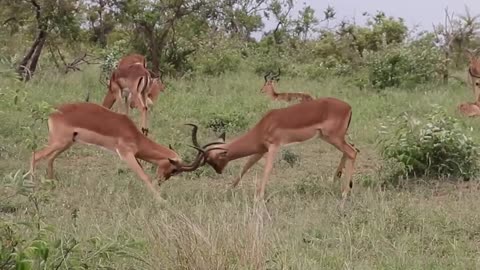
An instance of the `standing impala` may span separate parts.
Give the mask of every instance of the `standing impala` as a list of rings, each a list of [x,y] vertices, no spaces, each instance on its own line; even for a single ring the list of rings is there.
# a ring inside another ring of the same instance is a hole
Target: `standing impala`
[[[271,76],[271,72],[267,73],[264,77],[265,82],[264,83],[263,87],[261,88],[261,92],[266,93],[271,99],[276,100],[281,100],[286,101],[288,102],[297,100],[301,102],[313,100],[313,99],[310,95],[303,93],[277,93],[275,89],[275,83],[279,81],[280,71],[280,69],[277,74]]]
[[[480,89],[480,59],[476,56],[478,52],[478,48],[477,50],[467,50],[467,56],[469,60],[468,75],[470,81],[472,85],[473,92],[475,97],[475,101],[480,101],[479,99]]]
[[[92,145],[109,150],[117,154],[145,183],[152,191],[156,192],[150,179],[138,162],[136,158],[158,165],[157,171],[158,183],[182,172],[192,171],[199,167],[204,154],[200,148],[196,159],[190,164],[183,163],[178,154],[172,150],[154,142],[141,133],[132,121],[126,115],[113,112],[99,105],[91,103],[73,103],[59,106],[49,117],[48,122],[49,133],[48,146],[32,154],[30,173],[34,174],[36,163],[44,158],[48,160],[47,176],[53,179],[53,162],[63,152],[69,148],[76,142]]]
[[[306,141],[317,136],[334,146],[343,153],[334,177],[338,180],[342,175],[342,169],[346,169],[345,178],[341,186],[343,202],[353,186],[352,176],[354,171],[354,165],[358,150],[353,145],[346,142],[345,138],[352,115],[351,106],[345,102],[335,98],[328,97],[305,102],[284,108],[271,110],[248,132],[228,142],[219,145],[222,149],[213,149],[205,154],[205,159],[203,163],[208,163],[217,173],[221,174],[229,161],[235,160],[244,157],[249,157],[244,166],[239,176],[233,183],[233,187],[237,186],[244,174],[259,160],[266,154],[266,162],[262,181],[258,183],[256,192],[257,198],[263,198],[266,184],[273,167],[274,159],[281,146]],[[196,136],[197,129],[195,127],[192,132],[192,139],[195,146],[199,147]],[[210,150],[212,143],[200,147],[205,150]]]
[[[114,70],[111,76],[107,93],[102,104],[105,107],[110,109],[117,100],[124,100],[124,112],[128,115],[129,108],[139,108],[141,111],[141,124],[142,132],[146,135],[148,135],[147,118],[148,110],[148,106],[151,105],[161,91],[165,89],[163,82],[158,78],[152,79],[150,73],[145,66],[145,59],[139,55],[130,55],[120,60],[119,65],[116,70]]]
[[[117,65],[117,68],[130,66],[131,65],[136,64],[140,64],[145,68],[147,68],[146,62],[146,58],[142,55],[138,54],[130,54],[120,59]]]

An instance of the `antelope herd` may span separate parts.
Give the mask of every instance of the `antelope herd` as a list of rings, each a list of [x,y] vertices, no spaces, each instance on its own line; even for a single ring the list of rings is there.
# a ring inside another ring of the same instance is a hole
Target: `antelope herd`
[[[280,70],[275,74],[268,72],[264,77],[265,82],[260,91],[268,95],[270,99],[297,103],[284,108],[269,110],[249,131],[227,142],[223,133],[218,140],[202,145],[198,143],[197,135],[198,127],[193,124],[189,124],[192,128],[191,136],[193,147],[198,152],[192,163],[185,163],[171,147],[166,147],[149,139],[148,110],[165,88],[162,78],[149,70],[144,55],[132,54],[121,58],[116,69],[112,72],[102,106],[92,103],[74,103],[59,105],[49,117],[48,122],[49,133],[48,146],[32,154],[30,172],[33,176],[37,161],[47,159],[47,177],[53,178],[53,163],[56,158],[76,142],[93,145],[116,153],[145,183],[153,192],[157,192],[150,178],[143,169],[138,159],[157,165],[156,173],[159,185],[170,177],[183,172],[191,172],[206,164],[212,167],[218,174],[222,173],[229,162],[244,157],[248,157],[239,175],[232,183],[232,187],[236,187],[248,170],[264,156],[266,160],[262,179],[257,183],[256,198],[263,199],[267,182],[272,171],[275,158],[282,146],[306,141],[318,137],[337,148],[343,154],[333,177],[335,181],[341,178],[345,169],[345,176],[341,184],[342,202],[346,199],[352,188],[356,157],[359,150],[345,139],[352,116],[352,108],[348,103],[332,97],[314,98],[306,93],[277,93],[275,84],[279,81]],[[468,51],[469,63],[468,74],[476,101],[460,104],[458,108],[462,114],[469,116],[480,116],[480,60],[473,51]],[[140,130],[128,116],[129,108],[138,108],[141,113]],[[116,101],[123,102],[123,114],[110,110]]]

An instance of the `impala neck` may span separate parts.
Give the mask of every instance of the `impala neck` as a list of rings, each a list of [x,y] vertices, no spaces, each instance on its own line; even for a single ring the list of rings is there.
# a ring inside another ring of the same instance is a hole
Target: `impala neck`
[[[168,148],[165,147],[156,143],[147,137],[142,134],[142,137],[140,137],[138,147],[138,151],[136,157],[149,162],[157,162],[161,160],[164,160],[169,158],[174,159],[178,158],[177,153]]]
[[[241,136],[236,138],[230,142],[221,147],[227,149],[227,159],[230,161],[262,152],[264,147],[263,147],[261,142],[255,132],[252,130]]]

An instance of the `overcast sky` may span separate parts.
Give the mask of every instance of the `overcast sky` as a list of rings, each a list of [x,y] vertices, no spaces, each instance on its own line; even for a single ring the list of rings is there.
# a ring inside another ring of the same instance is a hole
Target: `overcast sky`
[[[317,18],[321,19],[323,16],[323,10],[329,5],[335,8],[337,20],[348,19],[350,22],[355,17],[357,23],[364,23],[362,13],[366,11],[373,15],[377,10],[384,11],[388,16],[400,17],[404,18],[408,26],[419,25],[419,30],[432,30],[432,23],[437,24],[444,21],[444,11],[447,6],[449,11],[458,14],[465,14],[465,6],[468,6],[472,15],[476,15],[480,14],[480,0],[294,0],[296,9],[291,14],[296,16],[301,8],[305,5],[310,5],[315,9]],[[266,27],[270,29],[273,23],[267,22]]]

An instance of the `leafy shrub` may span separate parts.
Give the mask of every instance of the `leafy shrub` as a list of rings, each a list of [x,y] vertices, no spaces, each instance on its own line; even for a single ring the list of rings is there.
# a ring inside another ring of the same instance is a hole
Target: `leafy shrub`
[[[365,55],[366,61],[366,65],[369,75],[369,81],[372,86],[379,89],[402,86],[408,87],[434,80],[437,74],[439,64],[441,60],[439,50],[432,46],[395,46],[387,46],[385,49],[377,52],[367,52]]]
[[[291,151],[287,149],[285,149],[281,151],[282,160],[286,162],[292,167],[298,164],[300,160],[300,156]]]
[[[196,62],[196,68],[200,73],[208,75],[217,76],[228,71],[237,71],[240,64],[240,57],[234,52],[226,52],[224,51],[220,53],[216,52],[215,54],[204,54],[199,57]]]
[[[116,67],[120,58],[124,55],[126,54],[125,48],[126,42],[125,40],[120,40],[116,42],[112,45],[112,46],[106,49],[105,50],[102,54],[103,58],[103,61],[100,66],[101,70],[100,79],[102,82],[105,78],[107,81],[109,77],[112,72]]]
[[[248,123],[243,113],[235,112],[227,112],[223,113],[216,113],[210,117],[209,116],[207,121],[206,126],[215,132],[220,133],[226,131],[236,131],[245,129],[247,127]]]
[[[240,49],[237,45],[240,44],[233,41],[226,40],[217,37],[200,44],[200,48],[197,52],[194,58],[193,66],[196,72],[208,75],[217,76],[226,72],[232,72],[238,70],[242,59]]]
[[[435,177],[460,177],[468,179],[474,176],[479,172],[478,159],[478,146],[471,138],[465,135],[463,130],[458,122],[453,118],[447,115],[439,109],[435,109],[423,122],[415,119],[406,113],[399,117],[391,120],[389,124],[384,125],[381,132],[383,137],[379,142],[382,152],[383,157],[387,160],[391,159],[400,163],[405,167],[397,171],[404,174],[409,177],[420,177],[424,176]]]

